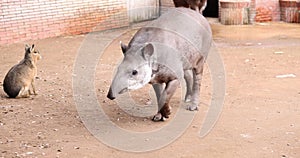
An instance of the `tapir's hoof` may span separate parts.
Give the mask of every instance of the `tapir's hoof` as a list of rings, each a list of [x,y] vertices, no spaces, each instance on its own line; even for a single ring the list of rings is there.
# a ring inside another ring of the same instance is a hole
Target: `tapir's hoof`
[[[187,110],[192,111],[194,111],[198,110],[198,106],[196,105],[188,105],[187,108]]]
[[[167,120],[161,115],[163,114],[160,113],[158,113],[155,115],[154,116],[152,119],[154,122],[163,121]]]
[[[171,113],[171,107],[167,104],[165,104],[161,110],[158,112],[165,118],[169,118],[169,116]]]

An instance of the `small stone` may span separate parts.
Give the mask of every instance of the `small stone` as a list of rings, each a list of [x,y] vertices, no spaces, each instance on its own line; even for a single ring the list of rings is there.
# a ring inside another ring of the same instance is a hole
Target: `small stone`
[[[27,155],[32,155],[34,153],[32,152],[26,152]]]
[[[248,42],[244,44],[247,46],[252,46],[254,44],[252,43]]]
[[[296,133],[292,132],[286,132],[287,135],[294,135]]]
[[[7,139],[7,142],[14,142],[14,140],[12,139]]]
[[[280,75],[274,76],[277,78],[295,78],[297,76],[293,74],[283,74],[285,75]]]
[[[283,54],[285,53],[281,51],[278,51],[274,52],[274,54]]]
[[[252,137],[248,134],[240,134],[241,137],[245,138],[249,138]]]
[[[48,144],[42,144],[40,147],[41,149],[48,148],[51,146]]]

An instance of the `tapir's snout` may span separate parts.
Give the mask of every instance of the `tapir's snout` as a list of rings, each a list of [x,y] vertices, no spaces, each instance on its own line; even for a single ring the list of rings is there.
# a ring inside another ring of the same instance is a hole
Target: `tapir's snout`
[[[108,94],[107,93],[107,98],[112,99],[110,100],[114,100],[116,98],[113,93],[111,88],[110,87]]]

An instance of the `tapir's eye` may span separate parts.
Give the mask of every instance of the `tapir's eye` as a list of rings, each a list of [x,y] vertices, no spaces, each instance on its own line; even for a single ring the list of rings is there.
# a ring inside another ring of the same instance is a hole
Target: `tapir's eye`
[[[132,75],[137,75],[138,73],[138,71],[137,70],[133,70],[132,73]]]

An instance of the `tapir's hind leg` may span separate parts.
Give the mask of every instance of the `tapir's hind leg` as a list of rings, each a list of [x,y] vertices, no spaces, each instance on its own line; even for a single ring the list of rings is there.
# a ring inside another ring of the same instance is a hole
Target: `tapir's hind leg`
[[[166,118],[169,118],[169,116],[171,113],[171,109],[169,105],[169,102],[171,98],[174,94],[179,84],[179,82],[176,78],[176,80],[173,80],[167,83],[165,88],[161,93],[160,98],[159,96],[158,107],[158,113],[153,117],[153,121],[162,121]],[[160,92],[158,90],[159,87],[155,87],[158,89],[154,91],[156,92]],[[155,88],[154,85],[153,87]]]
[[[190,102],[192,98],[192,93],[193,79],[193,75],[191,70],[185,70],[184,73],[184,77],[186,84],[186,89],[185,102]]]
[[[200,89],[201,85],[203,70],[204,61],[202,57],[197,64],[197,67],[193,69],[193,81],[192,98],[191,103],[192,104],[188,105],[187,110],[194,111],[194,110],[198,110],[199,100]]]

